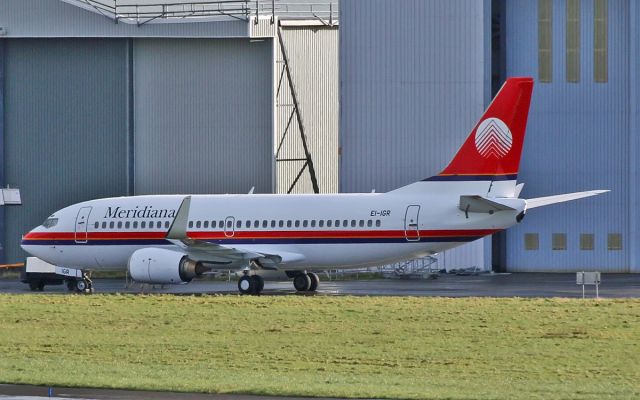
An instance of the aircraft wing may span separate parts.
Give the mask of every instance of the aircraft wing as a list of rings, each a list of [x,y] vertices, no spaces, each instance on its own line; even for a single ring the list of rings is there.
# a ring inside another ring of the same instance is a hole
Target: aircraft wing
[[[609,192],[609,190],[591,190],[593,191],[588,191],[571,193],[551,196],[535,198],[531,199],[526,199],[526,208],[529,209],[555,204],[583,198],[598,195],[604,193]]]
[[[193,260],[223,266],[226,268],[243,267],[247,266],[251,261],[256,261],[260,267],[267,269],[277,269],[278,264],[305,260],[304,256],[300,254],[288,252],[276,251],[272,253],[258,252],[245,248],[234,247],[212,243],[202,240],[187,237],[187,227],[191,196],[186,196],[183,200],[174,220],[167,234],[166,239],[178,246]]]

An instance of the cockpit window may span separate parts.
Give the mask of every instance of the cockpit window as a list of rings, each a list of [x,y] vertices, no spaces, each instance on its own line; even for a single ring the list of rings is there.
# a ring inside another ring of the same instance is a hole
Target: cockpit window
[[[58,218],[54,218],[50,217],[46,219],[42,224],[43,227],[48,229],[54,227],[58,222]]]

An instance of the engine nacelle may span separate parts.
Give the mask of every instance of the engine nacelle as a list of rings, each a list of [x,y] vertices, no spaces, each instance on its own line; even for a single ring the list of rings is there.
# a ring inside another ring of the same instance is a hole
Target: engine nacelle
[[[134,252],[131,256],[128,263],[128,270],[130,275],[135,281],[147,283],[168,284],[177,284],[190,282],[194,277],[202,275],[207,269],[201,263],[191,260],[183,253],[171,250],[155,248],[144,248]]]

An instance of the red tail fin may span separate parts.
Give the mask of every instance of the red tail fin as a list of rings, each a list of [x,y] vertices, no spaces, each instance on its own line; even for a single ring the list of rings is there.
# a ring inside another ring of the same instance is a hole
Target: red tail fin
[[[533,86],[533,79],[529,77],[510,78],[506,81],[449,165],[437,176],[427,179],[431,180],[502,180],[515,180],[517,176],[525,134],[526,125]]]

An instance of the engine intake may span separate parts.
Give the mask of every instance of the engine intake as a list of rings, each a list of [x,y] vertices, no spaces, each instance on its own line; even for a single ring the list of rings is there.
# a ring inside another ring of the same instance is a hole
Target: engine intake
[[[136,281],[147,283],[170,284],[189,283],[193,278],[201,275],[208,270],[202,263],[189,259],[186,254],[177,251],[155,248],[146,248],[135,251],[131,256],[128,263],[128,270],[131,277]]]

